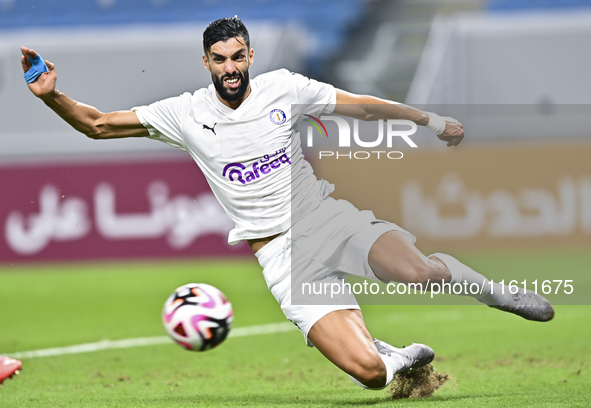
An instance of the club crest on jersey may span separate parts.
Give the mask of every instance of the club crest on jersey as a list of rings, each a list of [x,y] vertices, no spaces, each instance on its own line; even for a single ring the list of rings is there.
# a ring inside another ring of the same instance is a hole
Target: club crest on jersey
[[[277,169],[283,165],[290,165],[291,161],[289,157],[285,152],[286,149],[282,149],[271,155],[264,155],[260,161],[256,161],[248,168],[244,165],[240,163],[230,163],[224,167],[222,174],[223,177],[227,177],[231,182],[236,180],[244,185],[258,179],[264,175],[268,174]]]
[[[282,110],[278,109],[275,109],[270,112],[269,117],[272,123],[279,125],[285,123],[286,119],[286,115]]]

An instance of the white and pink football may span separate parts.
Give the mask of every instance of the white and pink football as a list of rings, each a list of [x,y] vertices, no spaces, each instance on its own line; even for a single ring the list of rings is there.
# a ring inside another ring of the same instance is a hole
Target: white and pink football
[[[180,287],[169,297],[165,303],[162,316],[165,329],[169,336],[177,343],[189,350],[196,351],[205,351],[215,347],[223,342],[229,333],[233,317],[232,305],[221,291],[211,285],[190,283]]]

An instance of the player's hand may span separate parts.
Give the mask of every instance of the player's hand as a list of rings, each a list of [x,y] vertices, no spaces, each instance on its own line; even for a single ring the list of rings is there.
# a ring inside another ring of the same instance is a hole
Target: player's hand
[[[463,140],[464,134],[463,126],[460,122],[453,118],[449,117],[443,117],[446,123],[445,130],[437,137],[441,140],[447,142],[447,147],[456,146]]]
[[[54,92],[57,78],[55,70],[55,65],[49,61],[45,60],[49,72],[42,73],[34,82],[28,84],[29,88],[34,95],[41,98]],[[35,58],[39,55],[35,50],[24,47],[21,47],[22,56],[21,57],[21,65],[25,74],[32,66],[28,58]]]

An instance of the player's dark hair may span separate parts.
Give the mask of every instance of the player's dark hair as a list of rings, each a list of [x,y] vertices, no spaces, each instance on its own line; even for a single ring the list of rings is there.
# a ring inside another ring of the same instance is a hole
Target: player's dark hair
[[[219,19],[209,24],[203,34],[203,48],[205,53],[209,54],[212,45],[220,41],[224,42],[231,38],[242,37],[246,43],[246,45],[250,51],[250,40],[248,31],[242,21],[236,16],[229,18],[225,18]]]

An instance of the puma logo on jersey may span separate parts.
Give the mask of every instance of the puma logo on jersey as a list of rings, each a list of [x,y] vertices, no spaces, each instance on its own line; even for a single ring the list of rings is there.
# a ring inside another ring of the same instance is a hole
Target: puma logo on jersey
[[[213,127],[210,127],[205,124],[203,124],[203,129],[206,129],[212,131],[214,135],[217,135],[215,131],[215,126],[217,125],[217,121],[216,123],[214,123]]]

